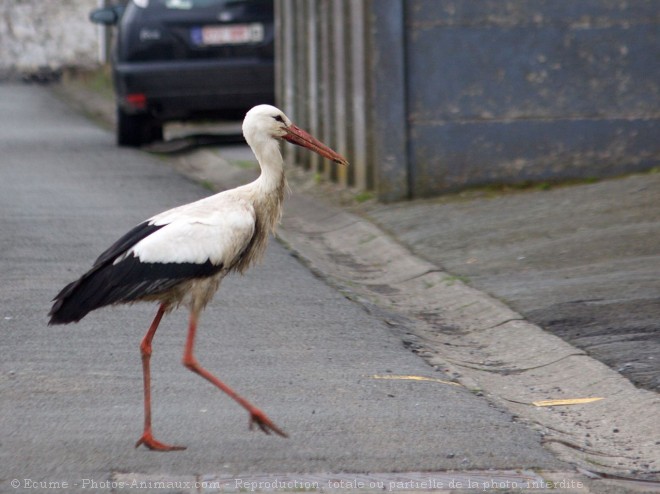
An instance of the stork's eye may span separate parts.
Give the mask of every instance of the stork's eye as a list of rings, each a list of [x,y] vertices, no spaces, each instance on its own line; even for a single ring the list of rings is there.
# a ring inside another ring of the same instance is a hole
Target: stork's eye
[[[280,115],[276,115],[278,116],[273,116],[274,119],[279,122],[284,123],[284,120],[282,116]]]

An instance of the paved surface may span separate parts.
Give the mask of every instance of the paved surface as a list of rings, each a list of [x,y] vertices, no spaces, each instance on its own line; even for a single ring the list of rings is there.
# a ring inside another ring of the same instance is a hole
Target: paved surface
[[[406,346],[480,395],[485,394],[495,403],[514,412],[518,419],[543,429],[545,445],[567,461],[606,475],[650,479],[657,478],[660,451],[657,433],[657,418],[660,414],[660,401],[656,393],[637,388],[615,371],[603,365],[583,351],[550,334],[496,299],[466,285],[455,275],[444,272],[437,264],[413,255],[392,236],[365,219],[365,208],[356,216],[336,206],[337,191],[322,191],[304,174],[293,169],[288,171],[294,190],[278,235],[309,267],[400,332]],[[251,155],[245,146],[224,146],[215,150],[192,153],[177,160],[178,168],[199,180],[215,183],[221,189],[249,179],[257,171],[245,166]],[[542,407],[545,400],[590,398],[595,400],[580,406]],[[655,490],[660,488],[657,483],[644,483],[634,488]],[[613,492],[622,492],[631,487],[629,483],[616,483]],[[366,210],[372,213],[392,206],[371,205]],[[595,490],[605,492],[606,486],[600,484]]]
[[[465,194],[439,199],[373,207],[367,211],[367,216],[393,234],[418,254],[466,280],[470,285],[491,294],[505,302],[528,319],[607,364],[643,388],[660,392],[660,173],[651,173],[591,184],[561,187],[546,191],[531,191],[506,194]]]
[[[545,332],[496,299],[463,284],[458,270],[449,275],[440,269],[438,259],[417,257],[372,223],[315,198],[317,187],[308,188],[304,179],[295,181],[294,193],[287,206],[281,235],[288,246],[316,273],[335,286],[345,297],[355,300],[368,313],[365,321],[357,321],[361,328],[374,322],[394,337],[395,346],[411,349],[436,369],[431,376],[455,379],[478,398],[485,396],[497,409],[509,411],[508,419],[527,424],[542,433],[544,446],[571,464],[606,475],[652,479],[658,470],[657,416],[659,404],[656,393],[642,391],[580,350]],[[212,152],[205,151],[179,156],[176,162],[179,169],[205,183],[222,188],[235,185],[255,173],[248,163],[251,157],[244,146],[228,146]],[[161,472],[191,479],[209,472],[217,476],[242,465],[227,463],[228,470],[207,470],[203,454],[193,468],[169,468],[173,463],[143,466],[141,470],[114,470],[113,479],[152,479]],[[578,475],[584,483],[575,492],[602,492],[655,491],[658,484],[595,480],[590,483]],[[540,399],[588,397],[603,397],[596,403],[580,406],[536,407],[531,404]],[[360,214],[369,214],[375,220],[406,214],[407,207],[415,208],[424,202],[404,205],[361,208]],[[310,465],[297,456],[288,464],[297,466],[297,472],[313,472],[332,464],[332,456],[324,448]],[[412,452],[424,450],[419,444],[400,443],[390,458],[394,465],[388,470],[410,469],[399,460]],[[365,448],[347,459],[348,471],[361,471],[370,446],[365,443]],[[559,463],[554,472],[543,471],[544,478],[567,479],[571,477]],[[444,460],[435,457],[436,469],[460,468],[444,461],[458,458],[452,451]],[[397,238],[405,240],[407,220],[398,225]],[[504,457],[487,464],[498,469],[498,461],[508,465],[516,463]],[[100,105],[102,119],[112,114],[111,105]],[[174,352],[172,372],[179,372],[176,348]],[[494,434],[501,427],[493,422],[486,429]],[[135,308],[131,308],[126,320],[134,324]],[[480,448],[493,452],[493,447],[482,439]],[[478,258],[471,254],[466,265],[472,266]],[[262,399],[257,402],[278,419]],[[372,471],[369,480],[385,479]],[[432,210],[424,218],[433,225]],[[242,320],[244,313],[237,311],[236,320]],[[272,403],[272,393],[265,392],[268,402]],[[208,440],[207,428],[199,432]],[[388,453],[379,457],[382,466]],[[475,475],[476,462],[468,473]],[[195,386],[184,391],[188,397]],[[307,439],[316,441],[317,432]],[[160,436],[167,441],[179,438]],[[244,439],[240,427],[238,441]],[[273,466],[287,465],[279,460]],[[424,468],[418,460],[415,469]],[[282,291],[292,290],[290,283]],[[318,386],[309,395],[319,393]],[[139,407],[139,390],[135,395]],[[229,416],[236,419],[235,409]],[[237,286],[247,283],[245,277]],[[454,202],[467,202],[464,197]],[[261,467],[250,472],[265,471]],[[163,430],[177,430],[171,426]],[[190,477],[191,470],[198,476]]]
[[[490,399],[515,413],[519,419],[543,427],[545,444],[562,458],[585,468],[615,475],[619,474],[656,478],[660,461],[657,419],[660,414],[660,398],[657,393],[637,388],[625,378],[579,349],[542,329],[497,299],[467,285],[454,275],[446,273],[435,264],[413,255],[403,246],[372,223],[345,211],[321,207],[319,203],[304,196],[294,196],[291,200],[293,214],[285,216],[281,236],[315,269],[329,278],[374,312],[386,310],[381,316],[390,324],[405,331],[407,344],[430,363],[448,372],[466,386],[484,392]],[[545,406],[547,401],[587,399],[587,403],[573,406]]]
[[[400,332],[323,282],[274,241],[263,264],[244,277],[228,278],[202,319],[197,353],[200,360],[259,405],[292,437],[288,440],[247,431],[247,416],[240,408],[180,365],[186,315],[179,311],[164,322],[156,338],[153,359],[155,434],[165,441],[189,445],[186,452],[162,454],[132,448],[142,425],[141,373],[138,343],[156,308],[148,305],[107,309],[91,314],[77,325],[49,327],[45,325],[51,297],[65,284],[86,270],[98,253],[134,224],[160,210],[201,197],[209,193],[143,152],[115,148],[111,133],[99,129],[38,86],[0,85],[0,179],[1,240],[3,357],[1,379],[2,449],[0,453],[1,492],[13,492],[11,481],[18,478],[19,492],[38,482],[68,483],[67,493],[98,485],[96,491],[125,492],[102,483],[134,480],[224,478],[277,473],[463,471],[536,469],[551,472],[574,471],[541,445],[541,434],[515,421],[511,414],[461,386],[445,382],[383,379],[377,376],[423,376],[448,381],[451,377],[402,346]],[[174,493],[200,490],[170,489]]]

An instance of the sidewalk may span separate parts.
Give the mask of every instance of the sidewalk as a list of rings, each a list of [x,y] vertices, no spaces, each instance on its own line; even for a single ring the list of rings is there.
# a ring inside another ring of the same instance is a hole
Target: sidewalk
[[[366,216],[409,246],[416,253],[466,280],[471,286],[492,294],[536,324],[557,335],[618,371],[642,388],[660,392],[660,220],[660,173],[649,173],[595,183],[509,193],[473,192],[439,199],[373,207],[366,210]]]
[[[660,452],[657,422],[660,412],[658,393],[634,386],[618,369],[645,386],[657,389],[659,255],[655,248],[660,232],[660,213],[655,198],[660,197],[660,173],[548,190],[489,195],[475,192],[441,199],[389,205],[370,204],[349,208],[330,203],[331,195],[309,185],[308,176],[290,169],[293,194],[288,199],[279,237],[299,258],[338,289],[399,330],[406,345],[435,366],[449,372],[460,384],[512,411],[520,420],[542,431],[548,449],[586,471],[617,477],[659,480]],[[176,157],[180,170],[219,189],[232,187],[254,177],[256,170],[245,165],[252,157],[245,145],[203,150]],[[545,406],[544,400],[603,398],[580,405]],[[603,341],[625,346],[624,353],[613,351]],[[623,340],[618,331],[645,333]],[[657,484],[638,484],[642,491],[658,488]],[[642,341],[635,348],[629,341]],[[615,329],[609,335],[602,327]]]

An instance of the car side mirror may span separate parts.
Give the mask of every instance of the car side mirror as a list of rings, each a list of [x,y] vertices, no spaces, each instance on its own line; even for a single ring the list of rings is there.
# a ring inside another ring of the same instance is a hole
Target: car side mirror
[[[115,25],[118,23],[121,12],[117,7],[112,7],[106,8],[97,9],[91,12],[89,16],[90,21],[94,23],[108,26]]]

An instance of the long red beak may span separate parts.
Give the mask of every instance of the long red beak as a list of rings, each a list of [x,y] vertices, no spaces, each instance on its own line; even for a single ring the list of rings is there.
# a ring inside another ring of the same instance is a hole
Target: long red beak
[[[349,164],[346,158],[345,158],[330,148],[308,133],[291,123],[286,129],[287,133],[282,138],[292,143],[309,149],[324,157],[344,166]]]

